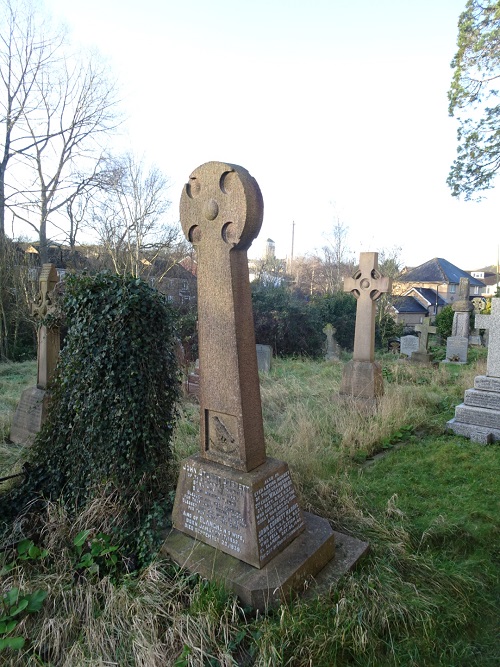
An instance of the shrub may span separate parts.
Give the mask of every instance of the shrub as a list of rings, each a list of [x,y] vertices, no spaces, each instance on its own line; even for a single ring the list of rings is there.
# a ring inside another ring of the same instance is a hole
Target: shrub
[[[252,283],[252,298],[256,339],[257,343],[272,345],[275,355],[282,356],[307,355],[313,357],[321,354],[324,337],[321,331],[322,327],[316,311],[311,308],[309,303],[293,294],[284,286],[272,286]]]
[[[53,385],[49,415],[28,456],[31,472],[29,481],[0,500],[0,515],[7,516],[37,496],[52,499],[62,497],[67,507],[75,511],[81,508],[105,487],[117,497],[128,514],[127,538],[131,550],[143,560],[151,550],[157,526],[166,527],[170,493],[174,487],[169,481],[168,462],[171,456],[171,438],[175,421],[179,382],[175,352],[174,314],[164,297],[139,279],[105,274],[93,276],[71,276],[67,279],[63,300],[63,309],[68,325],[68,332]]]

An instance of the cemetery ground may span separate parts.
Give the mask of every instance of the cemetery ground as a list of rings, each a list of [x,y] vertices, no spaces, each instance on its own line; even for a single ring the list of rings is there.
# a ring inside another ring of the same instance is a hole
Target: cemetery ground
[[[120,554],[106,534],[113,521],[113,501],[95,502],[73,524],[59,505],[50,505],[32,541],[0,553],[0,614],[19,621],[15,634],[25,639],[24,648],[0,651],[1,665],[76,665],[211,666],[248,665],[271,666],[398,666],[494,667],[499,661],[500,553],[498,482],[500,461],[498,445],[482,446],[445,432],[445,425],[476,375],[484,373],[485,353],[468,365],[433,368],[403,363],[390,354],[380,356],[386,388],[375,417],[359,411],[353,401],[337,399],[343,364],[309,360],[275,359],[270,373],[260,375],[267,454],[288,462],[303,508],[329,519],[334,529],[370,542],[370,551],[354,572],[347,574],[331,590],[310,588],[301,596],[266,614],[255,614],[218,586],[185,573],[159,554],[150,566],[131,575],[119,575],[112,554]],[[36,363],[0,364],[0,424],[5,442],[11,414],[23,389],[34,383]],[[176,461],[198,451],[199,410],[195,399],[183,399],[175,440]],[[23,457],[22,447],[0,443],[0,477],[20,469]],[[20,601],[41,590],[47,593],[37,612],[15,611],[7,596],[18,588]],[[81,551],[86,540],[94,547],[87,557]]]

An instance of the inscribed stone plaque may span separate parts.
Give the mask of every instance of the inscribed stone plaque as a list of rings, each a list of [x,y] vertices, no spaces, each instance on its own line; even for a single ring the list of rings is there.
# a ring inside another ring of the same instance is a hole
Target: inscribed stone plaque
[[[411,358],[412,353],[419,351],[419,337],[412,335],[408,335],[400,337],[400,353],[406,355]]]
[[[480,407],[498,411],[500,412],[500,393],[484,391],[475,389],[469,389],[465,391],[464,398],[464,403],[469,406]]]
[[[256,344],[256,348],[258,369],[261,372],[269,372],[271,367],[272,353],[272,347],[269,345]]]
[[[448,362],[467,363],[468,341],[468,337],[456,336],[447,338],[446,355],[446,359]]]
[[[259,568],[263,566],[304,530],[305,525],[286,463],[268,458],[265,464],[247,474],[195,456],[184,461],[181,467],[173,515],[173,526],[183,532]]]

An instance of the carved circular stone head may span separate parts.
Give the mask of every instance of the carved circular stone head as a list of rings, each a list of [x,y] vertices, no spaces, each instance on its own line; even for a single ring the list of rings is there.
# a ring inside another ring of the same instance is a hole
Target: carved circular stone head
[[[183,189],[180,205],[180,218],[185,237],[195,245],[214,242],[214,237],[220,238],[221,242],[238,249],[248,249],[260,230],[263,218],[263,201],[260,189],[255,179],[243,168],[239,166],[220,162],[208,162],[195,169]]]

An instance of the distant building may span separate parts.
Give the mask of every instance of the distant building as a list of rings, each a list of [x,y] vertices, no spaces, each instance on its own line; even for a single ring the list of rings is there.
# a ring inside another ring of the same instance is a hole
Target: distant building
[[[405,324],[409,329],[422,322],[425,317],[433,317],[441,311],[443,307],[454,302],[458,292],[459,283],[461,278],[468,278],[470,282],[470,298],[481,295],[485,289],[485,285],[482,280],[459,268],[442,258],[434,258],[421,265],[405,271],[394,281],[391,305],[392,312],[397,322]]]

